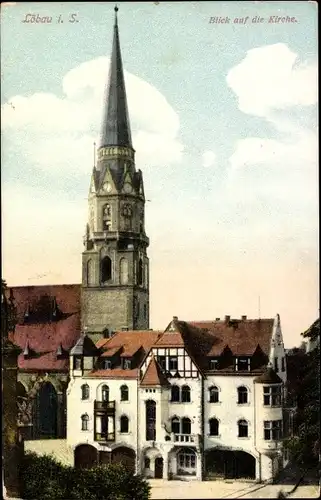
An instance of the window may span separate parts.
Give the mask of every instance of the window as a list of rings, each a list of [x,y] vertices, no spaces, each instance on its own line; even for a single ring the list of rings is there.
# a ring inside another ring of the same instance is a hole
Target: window
[[[210,370],[217,370],[218,368],[218,359],[211,359],[210,362]]]
[[[121,401],[128,401],[129,399],[129,394],[128,387],[126,385],[122,385],[120,389],[121,397]]]
[[[246,420],[239,420],[238,423],[238,437],[248,437],[248,424]]]
[[[103,385],[102,388],[102,401],[109,401],[109,387],[107,385]]]
[[[188,418],[184,417],[183,419],[182,417],[182,434],[191,434],[191,420]]]
[[[182,402],[191,402],[190,386],[183,386],[182,389]]]
[[[177,370],[178,368],[178,361],[177,356],[170,356],[169,359],[169,369],[170,371]]]
[[[263,394],[264,406],[281,406],[281,386],[268,386],[263,388]]]
[[[103,363],[104,369],[111,369],[111,366],[112,364],[110,359],[105,359]]]
[[[248,391],[246,387],[242,386],[237,389],[238,393],[238,404],[247,404],[248,402]]]
[[[152,400],[147,400],[146,403],[146,441],[155,441],[156,439],[156,402]]]
[[[285,357],[282,357],[281,362],[281,368],[282,372],[285,372]]]
[[[277,372],[278,372],[278,359],[276,356],[274,359],[274,371]]]
[[[86,431],[88,430],[88,426],[89,418],[88,414],[85,414],[81,416],[81,427],[82,431]]]
[[[103,211],[103,217],[110,217],[111,215],[111,208],[109,204],[108,204],[104,206]]]
[[[218,403],[219,401],[219,391],[218,387],[214,386],[209,388],[209,402],[212,403]]]
[[[276,441],[281,439],[282,433],[282,423],[281,419],[276,421],[264,421],[264,440],[274,440]]]
[[[111,280],[112,276],[112,263],[111,259],[107,256],[103,258],[101,264],[101,280],[103,283],[108,281]]]
[[[186,469],[192,468],[196,468],[196,454],[192,450],[186,449],[179,452],[178,459],[179,467]]]
[[[150,467],[150,459],[146,457],[145,456],[144,463],[144,467],[147,469],[151,468]]]
[[[173,432],[175,434],[179,434],[180,432],[180,421],[178,417],[173,417],[171,420],[171,432]]]
[[[209,432],[210,436],[218,436],[219,434],[219,421],[215,418],[211,418],[209,421]]]
[[[89,399],[90,395],[90,389],[88,384],[85,384],[81,386],[81,393],[82,397],[81,398],[82,400],[86,400]]]
[[[74,357],[74,369],[77,370],[81,370],[82,368],[82,358],[80,357]]]
[[[123,368],[126,369],[131,369],[131,360],[129,359],[124,359],[123,362]]]
[[[138,278],[137,276],[138,285],[141,286],[143,285],[143,266],[142,259],[139,259],[138,266]]]
[[[163,370],[166,370],[166,357],[164,356],[158,356],[158,362],[160,366]]]
[[[128,433],[129,431],[129,421],[128,417],[123,415],[120,419],[120,432],[123,433]]]
[[[235,359],[235,370],[238,371],[249,371],[250,369],[250,358],[244,357],[240,357]]]
[[[171,402],[179,402],[180,400],[180,390],[178,386],[174,385],[172,386],[171,387]]]

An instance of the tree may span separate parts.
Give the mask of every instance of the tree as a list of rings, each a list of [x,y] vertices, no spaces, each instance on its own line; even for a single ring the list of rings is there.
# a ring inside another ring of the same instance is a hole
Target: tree
[[[288,449],[293,460],[304,469],[316,466],[320,458],[320,432],[319,428],[320,422],[320,350],[319,342],[320,336],[320,322],[318,318],[302,335],[302,336],[310,341],[309,344],[315,346],[303,356],[300,368],[300,382],[297,390],[296,435],[286,440],[284,444]]]

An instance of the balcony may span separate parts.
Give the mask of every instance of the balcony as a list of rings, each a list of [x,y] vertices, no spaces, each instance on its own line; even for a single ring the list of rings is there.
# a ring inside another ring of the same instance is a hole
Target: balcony
[[[97,411],[101,411],[109,413],[114,413],[115,409],[115,401],[99,401],[95,400],[94,403],[94,410]]]
[[[94,439],[95,441],[104,442],[104,443],[109,442],[114,442],[115,440],[115,432],[109,432],[111,433],[105,432],[101,433],[97,432],[95,432]]]
[[[171,433],[171,437],[170,441],[180,445],[199,446],[199,436],[196,434],[177,434]]]

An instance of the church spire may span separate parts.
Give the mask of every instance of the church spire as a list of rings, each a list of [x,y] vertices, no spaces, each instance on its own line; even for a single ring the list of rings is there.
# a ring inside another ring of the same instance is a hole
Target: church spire
[[[116,5],[115,10],[115,16],[113,42],[108,85],[104,113],[100,147],[117,146],[126,146],[132,148],[131,133],[128,112],[124,77],[119,39],[117,15],[118,8]]]

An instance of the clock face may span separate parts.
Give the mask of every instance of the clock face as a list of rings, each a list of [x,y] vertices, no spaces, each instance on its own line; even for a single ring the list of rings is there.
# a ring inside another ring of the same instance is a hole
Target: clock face
[[[103,185],[103,190],[109,193],[110,191],[111,193],[112,188],[111,184],[109,182],[105,182]]]
[[[132,187],[130,183],[126,182],[123,187],[125,193],[131,193],[132,191]]]

